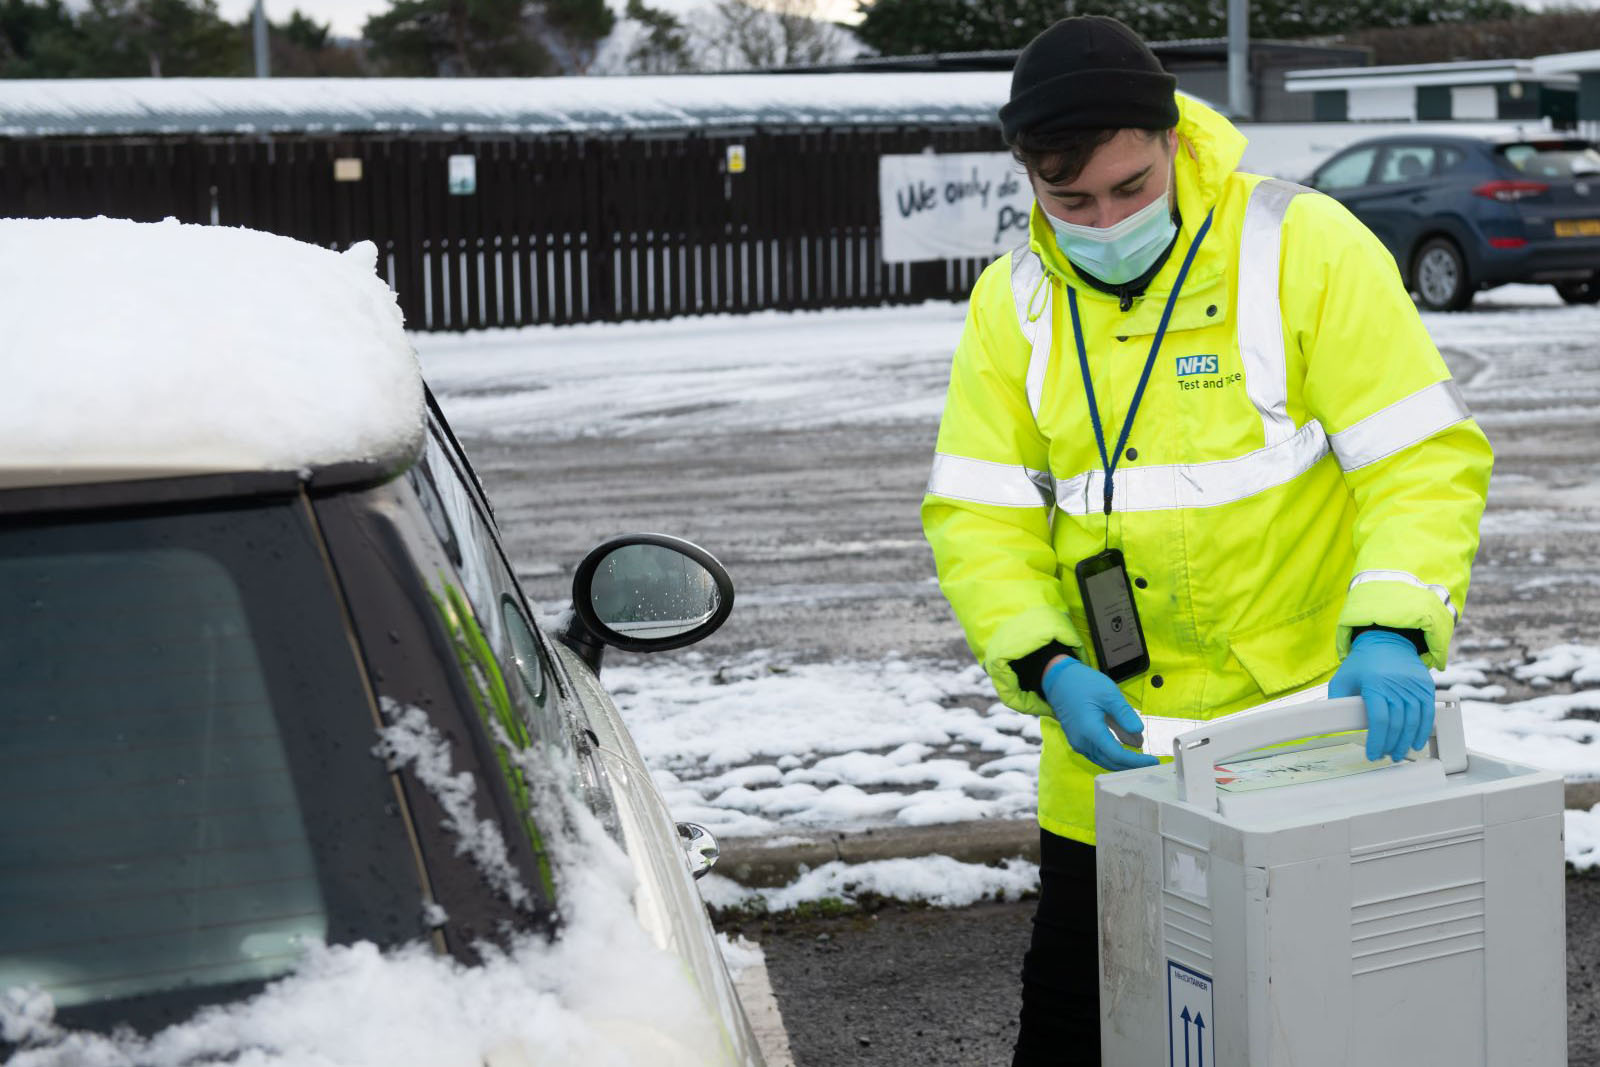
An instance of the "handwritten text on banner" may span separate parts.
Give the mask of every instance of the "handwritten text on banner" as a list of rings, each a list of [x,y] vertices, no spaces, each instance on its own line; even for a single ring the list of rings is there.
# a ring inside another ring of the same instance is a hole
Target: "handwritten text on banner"
[[[896,263],[975,257],[992,258],[1012,249],[1026,239],[1032,193],[1021,168],[1008,153],[976,153],[893,155],[880,157],[879,182],[883,262]]]

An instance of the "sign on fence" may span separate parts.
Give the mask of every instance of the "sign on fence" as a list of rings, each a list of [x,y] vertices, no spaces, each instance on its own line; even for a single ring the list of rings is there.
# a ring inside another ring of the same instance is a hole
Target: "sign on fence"
[[[448,156],[447,169],[447,184],[450,195],[476,195],[477,186],[476,156],[468,154],[457,154]]]
[[[1025,240],[1033,195],[1020,165],[1007,153],[920,154],[880,156],[879,187],[883,262],[890,263],[997,256]]]

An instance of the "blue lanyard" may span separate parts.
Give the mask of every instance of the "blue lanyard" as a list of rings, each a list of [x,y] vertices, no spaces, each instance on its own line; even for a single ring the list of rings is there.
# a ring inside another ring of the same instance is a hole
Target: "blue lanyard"
[[[1068,286],[1068,298],[1077,350],[1091,421],[1105,472],[1104,491],[1104,513],[1109,516],[1112,511],[1114,469],[1128,441],[1135,416],[1153,368],[1174,308],[1197,251],[1209,231],[1213,216],[1209,212],[1186,254],[1166,304],[1138,385],[1134,394],[1115,450],[1108,455],[1094,392],[1079,315],[1075,288]]]

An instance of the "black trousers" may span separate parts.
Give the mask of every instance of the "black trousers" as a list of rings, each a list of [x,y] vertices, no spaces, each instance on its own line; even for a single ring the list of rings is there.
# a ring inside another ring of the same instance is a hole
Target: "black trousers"
[[[1020,1031],[1014,1050],[1013,1067],[1091,1067],[1100,1063],[1098,972],[1098,925],[1095,848],[1041,829],[1041,892],[1033,923],[1031,944],[1023,959]]]

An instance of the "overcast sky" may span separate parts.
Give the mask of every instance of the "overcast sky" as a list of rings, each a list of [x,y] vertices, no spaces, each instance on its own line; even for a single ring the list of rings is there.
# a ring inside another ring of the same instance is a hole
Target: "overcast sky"
[[[387,0],[295,0],[266,0],[266,14],[274,21],[284,21],[296,7],[319,22],[330,23],[334,34],[339,36],[356,37],[360,35],[361,27],[369,16],[389,7]],[[223,17],[235,21],[244,18],[253,8],[253,0],[218,0],[218,9]]]

